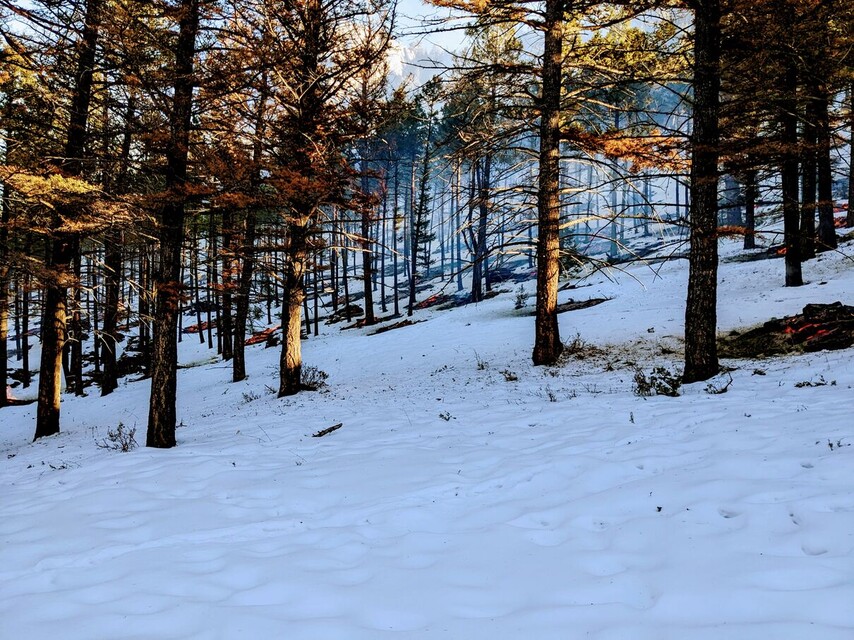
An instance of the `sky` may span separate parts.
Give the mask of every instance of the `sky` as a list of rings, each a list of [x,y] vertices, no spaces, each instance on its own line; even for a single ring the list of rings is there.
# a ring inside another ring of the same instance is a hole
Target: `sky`
[[[461,31],[441,32],[430,28],[430,21],[440,18],[448,13],[421,0],[398,0],[398,23],[402,41],[408,46],[422,46],[428,48],[435,46],[452,51],[458,49],[463,40],[463,35]]]

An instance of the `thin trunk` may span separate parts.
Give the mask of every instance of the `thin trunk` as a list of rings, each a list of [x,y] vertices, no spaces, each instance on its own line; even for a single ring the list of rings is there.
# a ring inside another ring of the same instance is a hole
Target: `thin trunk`
[[[200,344],[204,344],[205,340],[205,332],[202,328],[201,294],[200,273],[200,249],[198,228],[193,224],[191,235],[190,259],[191,279],[191,285],[193,289],[193,296],[195,304],[196,316],[196,323]]]
[[[341,253],[342,263],[343,291],[344,291],[344,308],[346,321],[350,322],[352,318],[350,303],[348,265],[348,242],[346,225],[345,223],[344,231],[341,235],[342,247]]]
[[[831,151],[831,127],[829,113],[829,100],[827,84],[822,80],[818,87],[816,105],[817,150],[818,182],[818,240],[821,250],[836,249],[838,244],[835,227],[833,208]]]
[[[364,299],[364,325],[373,325],[376,321],[374,310],[372,283],[373,279],[372,256],[370,232],[373,204],[362,206],[361,217],[361,236],[360,241],[362,258]],[[364,196],[368,196],[370,188],[369,178],[367,172],[366,161],[363,156],[361,163],[361,189]]]
[[[850,228],[854,226],[854,80],[852,80],[849,86],[849,163],[848,186],[848,206],[846,220],[846,227]]]
[[[72,300],[70,354],[70,369],[72,377],[71,386],[75,396],[84,396],[83,381],[83,340],[81,318],[81,301],[82,285],[81,274],[82,262],[79,243],[76,247],[77,251],[73,257],[72,262],[74,275]]]
[[[388,174],[388,167],[386,167],[386,171],[383,178],[382,195],[382,213],[381,236],[382,238],[380,247],[381,251],[380,266],[380,289],[381,309],[383,313],[387,313],[386,286],[386,260],[387,236],[388,196],[388,191],[386,177]]]
[[[399,161],[396,159],[395,164],[393,198],[393,210],[392,233],[393,265],[394,277],[393,281],[394,297],[393,301],[395,318],[400,316],[399,295],[399,270],[398,259],[399,255],[398,246],[398,235],[397,228],[399,200]]]
[[[104,317],[101,338],[103,346],[102,350],[103,370],[101,381],[101,395],[107,395],[116,389],[118,385],[117,364],[118,318],[120,274],[122,269],[122,253],[123,241],[122,232],[118,230],[113,230],[106,241],[104,265],[105,273],[105,292],[103,313]]]
[[[7,405],[7,396],[8,376],[7,372],[8,352],[9,289],[10,277],[10,271],[8,259],[9,236],[8,227],[10,216],[9,189],[8,185],[4,185],[0,207],[0,408]]]
[[[815,257],[816,211],[817,166],[816,159],[816,145],[817,139],[815,121],[815,102],[813,97],[809,95],[803,127],[803,145],[801,179],[801,217],[800,221],[801,255],[804,261]]]
[[[240,253],[242,259],[235,305],[235,320],[234,325],[232,375],[233,382],[238,382],[246,378],[245,347],[252,281],[255,273],[255,245],[257,214],[253,206],[246,211],[244,223],[243,241]],[[265,134],[264,120],[267,94],[267,77],[265,73],[261,79],[262,87],[255,114],[253,151],[252,156],[253,170],[251,180],[254,194],[261,187],[261,159]]]
[[[779,104],[782,139],[782,158],[781,175],[783,206],[785,255],[785,286],[803,286],[801,263],[801,256],[798,165],[798,123],[796,99],[798,83],[797,70],[792,53],[784,56],[784,76],[781,88],[783,94]],[[792,20],[790,16],[788,24],[791,28]]]
[[[745,232],[743,249],[749,250],[756,248],[755,235],[755,217],[757,190],[757,174],[756,170],[748,170],[745,175]]]
[[[255,265],[254,246],[256,230],[256,212],[251,209],[246,212],[246,217],[244,225],[243,246],[241,251],[242,261],[236,304],[233,343],[233,381],[237,382],[246,378],[245,355],[245,345],[251,288]]]
[[[21,332],[22,336],[21,343],[21,351],[22,355],[21,362],[21,366],[23,374],[23,380],[22,385],[24,389],[29,388],[31,381],[29,349],[30,349],[29,340],[30,298],[31,279],[28,273],[24,278],[24,282],[22,294],[22,305]]]
[[[694,72],[694,114],[692,138],[692,156],[689,205],[690,231],[689,274],[685,321],[685,364],[683,380],[687,383],[708,379],[719,372],[716,338],[717,270],[718,261],[717,230],[718,196],[719,129],[721,30],[720,20],[721,16],[719,0],[701,0],[695,14]]]
[[[232,293],[234,285],[233,279],[234,267],[234,212],[228,209],[223,211],[222,217],[223,235],[222,260],[222,271],[221,275],[222,285],[222,312],[217,334],[221,336],[222,348],[222,356],[225,361],[232,360],[232,341],[233,337],[232,314]]]
[[[542,83],[540,104],[538,218],[535,341],[532,357],[534,365],[548,365],[556,363],[563,349],[560,338],[557,311],[557,298],[560,254],[559,233],[560,200],[559,195],[560,127],[560,112],[564,30],[563,14],[565,2],[561,0],[546,0],[545,7]]]

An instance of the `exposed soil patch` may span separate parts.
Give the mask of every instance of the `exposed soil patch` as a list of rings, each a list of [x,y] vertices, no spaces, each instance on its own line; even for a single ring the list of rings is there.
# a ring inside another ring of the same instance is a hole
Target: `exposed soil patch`
[[[396,323],[378,328],[368,335],[376,335],[400,328],[413,325],[424,321],[421,320],[417,321],[413,321],[406,319]]]
[[[719,352],[722,357],[739,358],[750,358],[781,354],[844,349],[854,346],[854,307],[835,302],[831,304],[810,304],[805,306],[801,314],[780,319],[774,319],[760,326],[741,333],[735,333],[719,339]]]

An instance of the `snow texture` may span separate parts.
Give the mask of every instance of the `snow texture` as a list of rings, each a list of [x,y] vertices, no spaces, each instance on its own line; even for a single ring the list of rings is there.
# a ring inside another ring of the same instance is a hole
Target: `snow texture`
[[[514,290],[475,306],[416,314],[423,322],[370,337],[367,330],[329,328],[304,343],[305,360],[330,374],[326,391],[276,399],[277,349],[248,348],[249,380],[232,385],[229,368],[192,339],[181,345],[178,448],[112,452],[96,446],[119,422],[138,429],[137,440],[144,442],[148,383],[126,382],[108,398],[63,396],[62,434],[30,444],[35,406],[3,408],[0,517],[0,638],[140,639],[286,638],[290,640],[403,638],[416,639],[836,640],[854,639],[854,436],[851,350],[731,363],[733,382],[725,394],[708,394],[703,383],[684,387],[682,396],[640,398],[631,392],[635,368],[678,367],[686,277],[685,260],[593,276],[582,287],[561,293],[561,300],[609,297],[608,303],[560,316],[563,338],[579,335],[588,346],[560,367],[534,369],[529,361],[534,319],[514,307]],[[805,264],[806,287],[785,289],[782,259],[721,264],[719,322],[722,332],[800,311],[806,302],[851,302],[854,278],[849,246]],[[310,435],[341,421],[344,427],[320,439]]]

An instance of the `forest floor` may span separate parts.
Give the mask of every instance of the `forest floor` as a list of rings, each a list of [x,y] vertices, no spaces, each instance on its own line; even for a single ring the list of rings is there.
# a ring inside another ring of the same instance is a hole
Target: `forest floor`
[[[477,306],[416,312],[415,324],[373,335],[374,327],[339,331],[339,324],[304,342],[305,361],[330,374],[324,390],[276,399],[278,349],[247,348],[249,380],[230,384],[230,370],[192,337],[181,344],[180,385],[178,448],[113,451],[98,446],[120,422],[144,443],[148,383],[124,382],[113,396],[63,397],[62,434],[31,443],[35,406],[3,408],[0,441],[0,637],[82,639],[286,638],[292,640],[406,638],[479,639],[774,640],[850,640],[854,635],[854,442],[852,349],[725,362],[732,370],[712,382],[683,386],[680,397],[638,397],[633,391],[636,370],[679,369],[687,263],[683,260],[593,275],[579,288],[562,292],[560,301],[608,298],[603,304],[560,314],[562,336],[575,345],[561,367],[534,368],[529,362],[534,329],[528,308],[514,309],[515,287]],[[721,263],[718,324],[723,333],[799,312],[806,303],[854,302],[854,246],[849,243],[804,265],[805,287],[784,288],[782,259]],[[342,427],[318,439],[311,435],[340,422]],[[724,256],[739,253],[735,244],[724,244]]]

